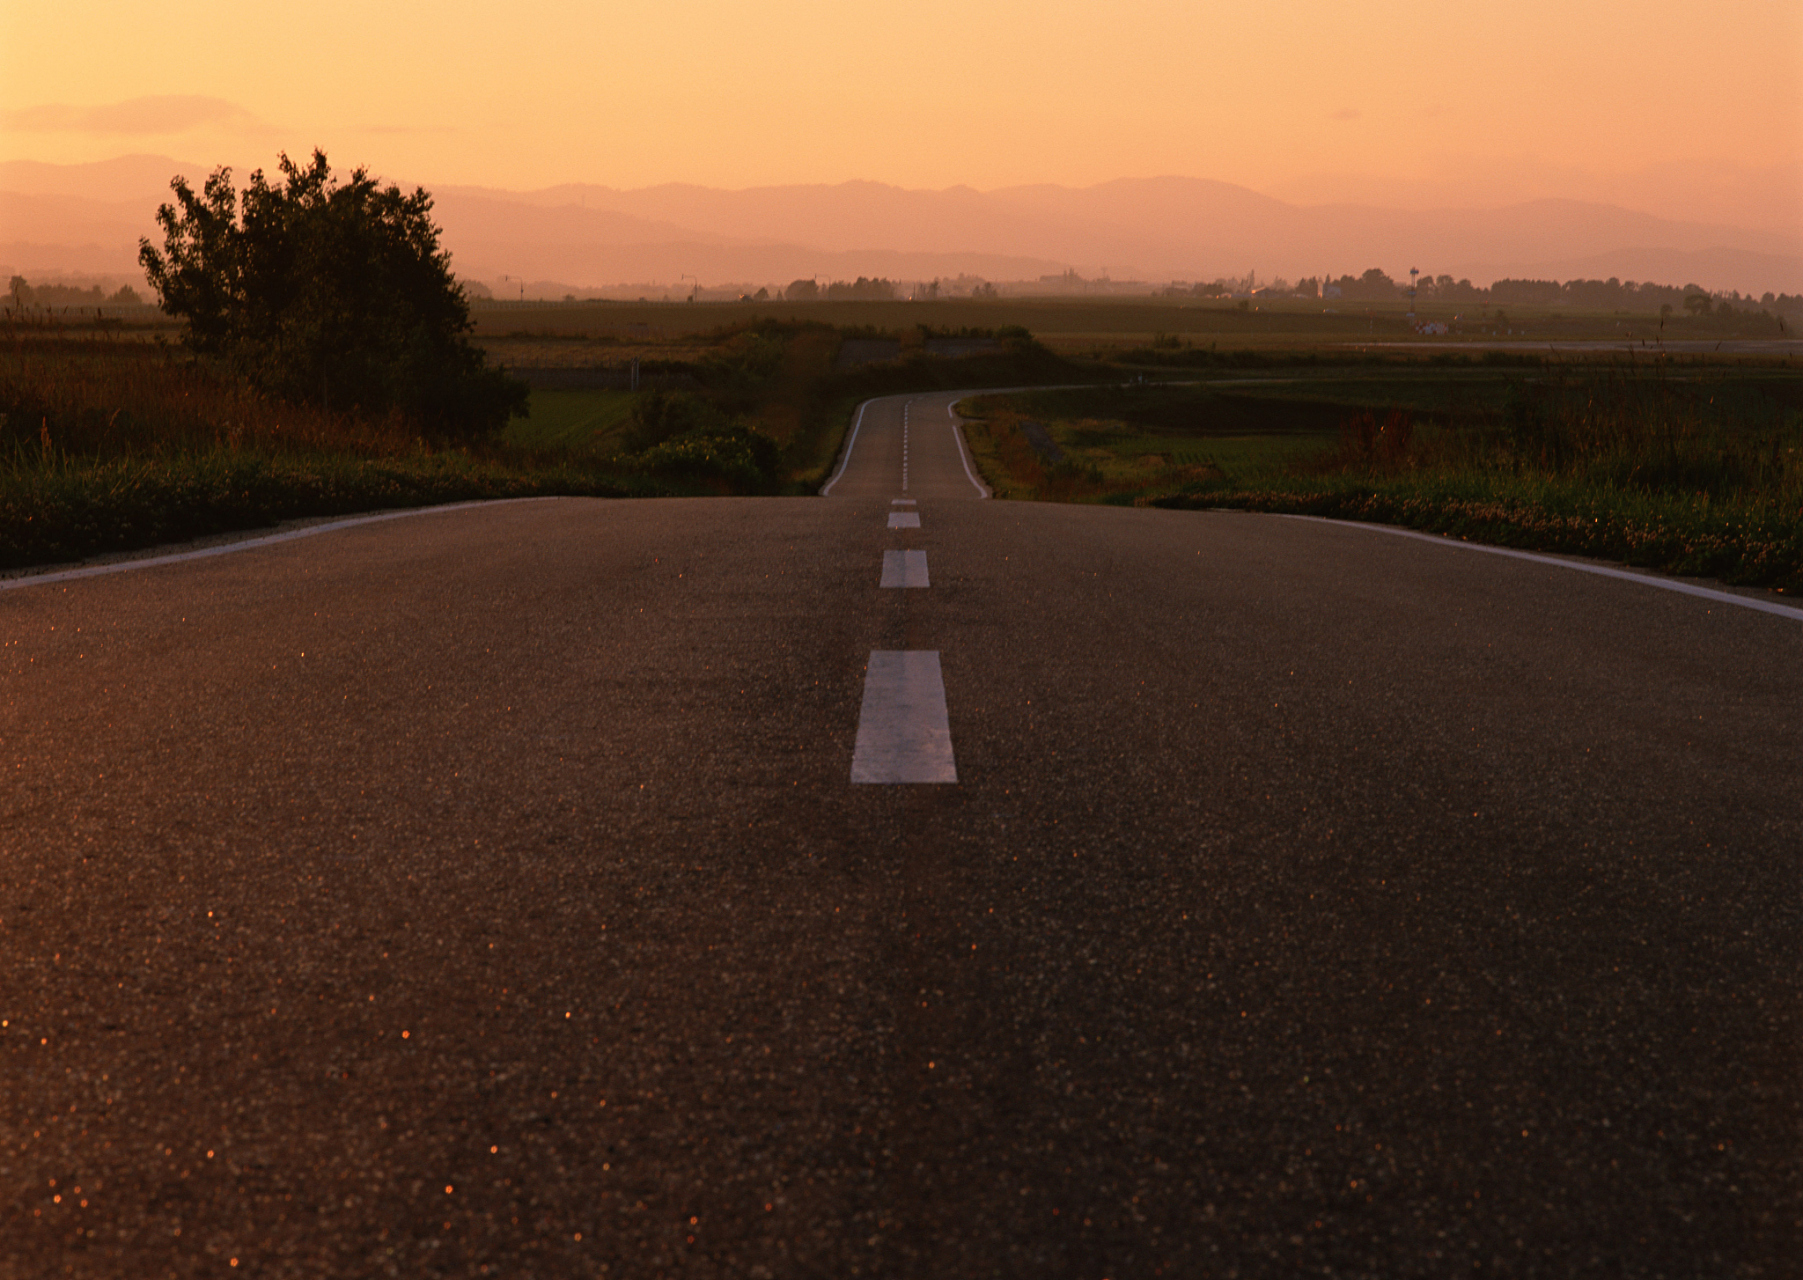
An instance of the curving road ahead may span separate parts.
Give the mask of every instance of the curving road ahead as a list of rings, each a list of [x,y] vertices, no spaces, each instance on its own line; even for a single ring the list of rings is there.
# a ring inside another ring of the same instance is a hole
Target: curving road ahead
[[[978,501],[941,395],[873,402],[827,499],[513,503],[369,523],[231,554],[0,590],[0,1276],[1114,1276],[1785,1275],[1801,1250],[1798,849],[1803,848],[1803,618],[1365,529],[1274,518]],[[880,770],[943,749],[956,782],[853,781],[859,751]],[[902,577],[922,563],[929,586],[881,586],[888,552]],[[942,722],[920,682],[935,653]]]

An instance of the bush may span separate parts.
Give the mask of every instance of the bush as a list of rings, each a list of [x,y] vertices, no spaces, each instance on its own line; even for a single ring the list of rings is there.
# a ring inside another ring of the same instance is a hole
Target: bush
[[[643,452],[679,436],[729,427],[728,419],[714,404],[692,393],[652,390],[638,395],[632,406],[630,426],[626,438],[626,445],[632,452]]]
[[[704,426],[656,445],[641,454],[635,461],[649,473],[665,477],[716,483],[732,492],[751,493],[775,492],[781,456],[779,445],[768,437],[740,425]]]

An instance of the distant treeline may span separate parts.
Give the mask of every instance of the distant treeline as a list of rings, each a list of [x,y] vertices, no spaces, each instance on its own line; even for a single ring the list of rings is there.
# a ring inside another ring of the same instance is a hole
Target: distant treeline
[[[11,277],[9,289],[10,304],[14,309],[67,307],[138,306],[145,300],[129,286],[123,286],[109,295],[97,286],[84,289],[74,286],[53,284],[31,285],[23,276],[15,275]]]
[[[783,291],[785,298],[791,301],[810,301],[823,298],[827,300],[892,300],[900,296],[896,283],[885,278],[868,278],[860,276],[854,281],[833,281],[822,288],[814,279],[797,279]]]
[[[1777,314],[1803,313],[1803,296],[1768,292],[1757,298],[1737,292],[1712,292],[1692,283],[1680,287],[1633,281],[1576,279],[1565,281],[1503,278],[1482,289],[1470,281],[1443,274],[1419,278],[1417,299],[1442,303],[1507,306],[1563,304],[1590,310],[1725,316],[1757,309]],[[1409,284],[1394,280],[1381,269],[1371,268],[1359,276],[1307,277],[1292,284],[1280,278],[1260,286],[1253,275],[1167,289],[1167,294],[1207,297],[1293,297],[1363,301],[1395,301],[1409,297]]]

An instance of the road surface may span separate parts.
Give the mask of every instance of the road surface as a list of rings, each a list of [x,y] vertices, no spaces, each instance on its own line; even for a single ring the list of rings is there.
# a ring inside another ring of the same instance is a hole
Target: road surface
[[[1249,515],[989,502],[966,475],[943,395],[907,403],[908,490],[901,489],[902,399],[873,403],[829,498],[510,503],[359,525],[225,555],[0,590],[0,1276],[1785,1276],[1803,1254],[1798,1013],[1803,621],[1738,605],[1357,528]],[[928,665],[936,671],[951,781],[853,781],[862,742],[879,763],[933,748]]]

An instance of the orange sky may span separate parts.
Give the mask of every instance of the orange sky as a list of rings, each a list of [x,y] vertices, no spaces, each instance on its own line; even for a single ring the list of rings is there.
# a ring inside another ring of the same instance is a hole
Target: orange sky
[[[1087,184],[1118,177],[1178,174],[1217,178],[1300,201],[1487,204],[1551,195],[1610,200],[1670,216],[1782,228],[1803,226],[1803,5],[1794,0],[1513,1],[1485,6],[1458,0],[1264,0],[1259,5],[1143,0],[936,1],[877,7],[838,0],[664,0],[660,3],[325,0],[281,8],[215,0],[60,0],[55,4],[5,4],[0,30],[0,158],[74,162],[142,151],[247,167],[320,144],[340,168],[359,163],[399,180],[527,188],[577,180],[627,187],[679,180],[728,187],[868,178],[909,186]]]

